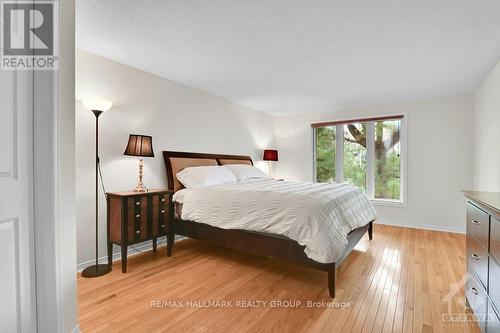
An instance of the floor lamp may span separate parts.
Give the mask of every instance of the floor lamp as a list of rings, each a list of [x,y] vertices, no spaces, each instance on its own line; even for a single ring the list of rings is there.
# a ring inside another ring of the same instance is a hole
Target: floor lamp
[[[99,176],[100,164],[98,148],[98,125],[99,116],[104,112],[108,111],[112,106],[112,102],[104,99],[87,99],[81,101],[84,107],[93,112],[96,120],[95,136],[95,209],[95,259],[95,265],[87,267],[82,271],[82,277],[91,278],[100,276],[109,273],[111,270],[111,266],[107,264],[98,264],[98,238],[99,234],[98,230],[98,194]]]

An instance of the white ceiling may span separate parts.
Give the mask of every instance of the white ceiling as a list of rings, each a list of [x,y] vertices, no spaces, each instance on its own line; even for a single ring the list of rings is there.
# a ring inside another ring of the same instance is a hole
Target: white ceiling
[[[402,101],[471,92],[478,86],[500,57],[500,0],[299,0],[141,0],[77,0],[77,46],[85,50],[202,90],[268,113],[306,112]]]

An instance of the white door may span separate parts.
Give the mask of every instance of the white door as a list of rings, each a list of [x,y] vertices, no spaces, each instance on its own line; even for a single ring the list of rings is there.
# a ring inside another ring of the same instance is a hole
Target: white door
[[[36,332],[36,305],[34,252],[33,185],[33,150],[32,146],[33,134],[33,97],[32,82],[33,71],[12,71],[0,70],[0,332]]]

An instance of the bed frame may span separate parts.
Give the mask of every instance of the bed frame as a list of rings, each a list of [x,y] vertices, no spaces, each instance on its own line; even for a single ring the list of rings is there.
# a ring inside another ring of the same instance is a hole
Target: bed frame
[[[257,255],[274,257],[293,262],[323,271],[328,272],[328,281],[329,295],[335,299],[336,269],[351,252],[355,246],[367,231],[370,241],[372,238],[372,227],[373,221],[364,226],[351,231],[348,235],[348,245],[340,259],[333,263],[319,263],[307,257],[304,252],[305,246],[299,245],[296,241],[280,235],[267,234],[235,229],[223,229],[200,223],[180,219],[174,214],[168,233],[167,246],[167,255],[171,256],[176,234],[209,242],[227,248]],[[190,166],[236,164],[245,164],[254,165],[250,156],[180,152],[163,151],[168,179],[168,188],[174,192],[184,187],[174,176],[183,169]]]

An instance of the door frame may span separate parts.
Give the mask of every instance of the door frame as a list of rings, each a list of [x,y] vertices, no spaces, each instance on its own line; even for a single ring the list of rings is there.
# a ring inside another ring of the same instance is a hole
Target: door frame
[[[33,78],[33,161],[34,165],[33,186],[35,236],[35,247],[37,323],[37,332],[79,332],[77,318],[76,255],[75,163],[75,124],[74,120],[75,106],[75,0],[58,0],[59,26],[57,30],[59,71],[34,71]]]

